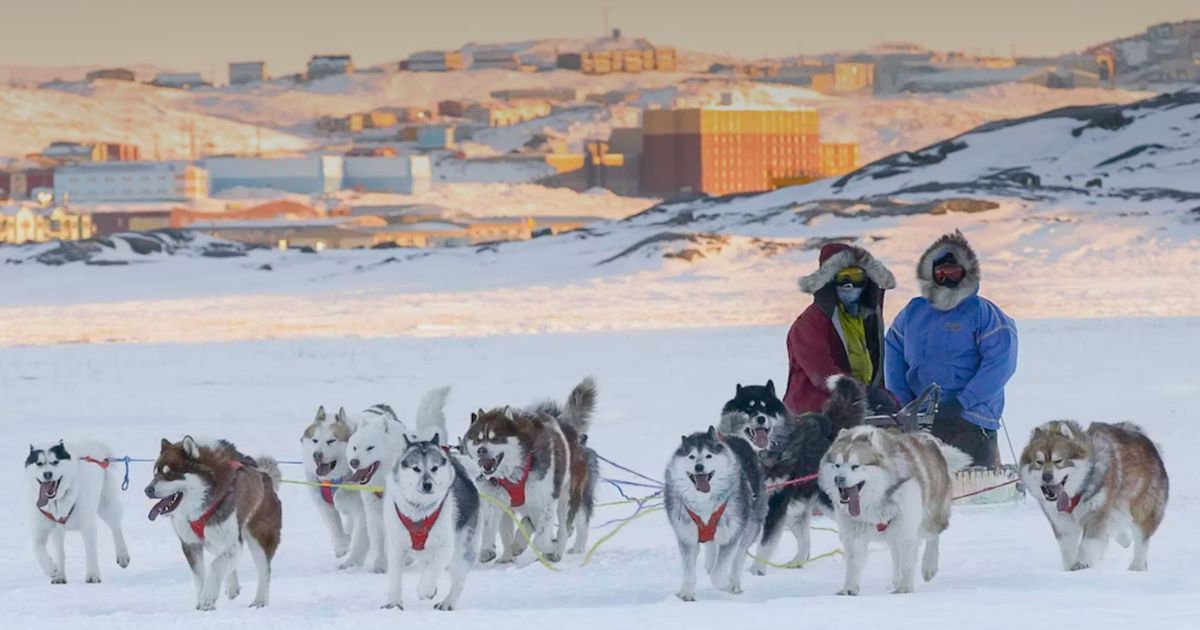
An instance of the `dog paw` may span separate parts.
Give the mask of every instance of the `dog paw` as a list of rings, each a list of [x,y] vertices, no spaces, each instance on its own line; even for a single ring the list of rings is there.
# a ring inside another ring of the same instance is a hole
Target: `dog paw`
[[[480,552],[478,560],[481,563],[487,563],[491,562],[497,558],[496,550],[486,549]]]
[[[765,576],[767,572],[765,566],[755,566],[750,569],[750,574],[757,576]]]
[[[388,603],[381,607],[382,609],[387,610],[394,610],[403,611],[404,609],[403,604],[396,602],[398,603]]]
[[[130,563],[130,557],[128,553],[117,554],[116,561],[117,565],[121,568],[127,568]]]
[[[739,595],[743,593],[743,589],[741,588],[740,584],[736,583],[731,583],[721,590],[732,595]]]
[[[341,558],[346,556],[349,551],[348,547],[335,547],[334,551],[336,558]]]
[[[679,592],[676,596],[681,600],[685,602],[695,602],[695,597],[694,593]]]
[[[440,611],[450,611],[454,610],[453,604],[447,601],[443,601],[435,604],[434,608]]]
[[[908,594],[914,591],[913,587],[909,586],[902,586],[894,588],[891,592],[893,594]]]
[[[51,576],[51,584],[57,585],[62,584],[66,584],[67,582],[65,575],[57,575]]]
[[[847,588],[842,590],[835,593],[839,596],[858,596],[859,592],[858,588],[851,589]]]
[[[92,584],[96,584],[101,583],[101,579],[99,575],[87,575],[85,579],[85,583]]]
[[[229,600],[237,599],[236,598],[240,593],[240,584],[231,581],[226,587],[226,594]]]
[[[386,570],[386,565],[374,565],[369,568],[369,572],[373,574],[386,574],[387,568]]]
[[[573,547],[567,551],[568,556],[569,555],[578,555],[584,552],[584,549],[580,548],[575,548]]]
[[[264,599],[256,599],[248,606],[251,608],[263,608],[268,605],[268,601]]]
[[[936,575],[938,571],[939,570],[935,567],[930,568],[922,568],[922,576],[924,581],[928,582],[932,580]]]
[[[1073,563],[1069,569],[1071,572],[1078,571],[1082,570],[1089,569],[1091,565],[1087,563],[1076,561],[1078,562]]]
[[[559,563],[562,559],[562,554],[558,552],[552,552],[544,555],[549,562],[555,563]]]
[[[436,586],[429,592],[419,592],[418,595],[419,599],[424,600],[430,600],[436,597],[438,593]]]
[[[211,611],[215,610],[215,600],[209,600],[208,599],[198,602],[196,609],[202,611]]]
[[[514,562],[515,558],[510,555],[505,555],[500,557],[500,558],[496,560],[496,564],[510,564]]]

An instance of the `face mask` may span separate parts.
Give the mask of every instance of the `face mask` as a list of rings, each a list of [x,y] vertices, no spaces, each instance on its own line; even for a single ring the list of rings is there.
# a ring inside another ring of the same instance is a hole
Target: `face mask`
[[[837,289],[837,294],[840,301],[846,305],[852,305],[857,304],[862,295],[863,289],[862,287],[847,286],[839,286]]]

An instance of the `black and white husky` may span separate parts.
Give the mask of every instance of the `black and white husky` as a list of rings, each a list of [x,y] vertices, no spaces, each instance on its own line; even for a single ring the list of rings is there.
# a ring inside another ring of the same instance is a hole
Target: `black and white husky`
[[[116,469],[109,469],[110,449],[99,443],[86,441],[60,442],[52,445],[38,446],[31,445],[25,464],[25,474],[32,496],[29,502],[34,555],[52,584],[66,584],[64,539],[66,531],[80,531],[84,542],[86,562],[86,583],[101,582],[96,549],[97,517],[112,530],[117,564],[123,568],[128,566],[130,559],[121,527],[121,505],[118,498],[119,474]],[[54,546],[53,559],[45,547],[51,539]]]
[[[402,581],[407,558],[414,555],[420,570],[418,593],[419,599],[433,599],[437,594],[437,582],[442,572],[448,569],[450,576],[449,594],[434,607],[447,611],[455,608],[463,590],[468,572],[476,560],[479,541],[478,526],[480,498],[474,482],[464,468],[441,444],[439,435],[435,434],[427,441],[409,441],[408,436],[402,436],[403,448],[386,474],[383,518],[388,548],[389,586],[385,608],[402,609]]]
[[[347,444],[346,453],[351,473],[344,479],[347,483],[382,486],[376,478],[377,471],[389,469],[402,449],[405,437],[415,431],[414,437],[427,438],[434,433],[446,436],[444,408],[450,387],[438,387],[425,394],[418,405],[415,424],[411,427],[399,418],[389,405],[377,404],[363,411]],[[383,492],[353,491],[362,505],[363,513],[362,532],[353,538],[349,555],[341,567],[358,566],[365,562],[368,569],[376,573],[385,573],[387,566],[387,551],[383,521],[384,509]]]
[[[706,550],[706,569],[715,588],[734,594],[741,593],[741,573],[749,549],[761,532],[767,508],[762,470],[750,443],[736,436],[719,434],[713,426],[708,431],[683,436],[679,447],[670,459],[665,472],[664,507],[677,537],[682,559],[683,579],[678,597],[685,601],[695,601],[696,559],[702,545]]]

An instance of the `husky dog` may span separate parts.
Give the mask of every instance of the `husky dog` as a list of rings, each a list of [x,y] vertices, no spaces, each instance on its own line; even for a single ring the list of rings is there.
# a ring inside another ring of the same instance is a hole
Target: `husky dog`
[[[595,404],[596,390],[594,380],[586,378],[574,388],[562,409],[553,403],[543,403],[522,411],[507,407],[472,413],[470,426],[463,440],[468,454],[475,459],[480,471],[479,490],[511,508],[533,532],[534,546],[552,561],[560,561],[567,546],[570,528],[574,527],[577,537],[573,552],[585,547],[589,520],[594,499],[595,459],[580,442],[587,431]],[[513,522],[495,509],[485,516],[481,558],[494,557],[495,532],[499,528],[505,548],[497,562],[512,562],[524,549],[524,539],[512,534]]]
[[[280,541],[282,511],[277,492],[281,477],[277,462],[269,457],[251,458],[240,453],[233,444],[223,440],[204,444],[186,435],[181,442],[175,443],[162,439],[160,454],[154,465],[154,478],[144,491],[149,498],[158,500],[147,515],[151,522],[161,515],[169,515],[193,573],[199,610],[213,610],[223,582],[227,576],[226,594],[232,600],[241,592],[235,569],[243,540],[249,548],[258,574],[257,593],[251,607],[265,607],[269,600],[270,564]],[[206,550],[215,556],[207,570],[203,558]]]
[[[819,488],[815,478],[801,483],[795,481],[817,474],[822,457],[833,440],[834,428],[861,425],[866,409],[866,389],[853,378],[836,375],[826,383],[832,393],[821,413],[808,413],[794,418],[776,395],[772,380],[765,386],[738,386],[735,397],[724,406],[720,428],[722,433],[744,436],[758,452],[768,490],[768,511],[752,573],[762,576],[784,530],[792,532],[797,542],[797,552],[791,563],[803,563],[809,559],[811,550],[811,516],[814,508],[823,507],[827,513],[833,510],[830,500]]]
[[[388,549],[389,583],[386,608],[402,609],[402,580],[407,557],[414,554],[421,570],[418,591],[419,599],[433,599],[437,594],[437,582],[442,572],[449,569],[450,588],[446,598],[434,606],[439,610],[454,610],[463,590],[467,574],[475,561],[478,542],[479,494],[468,472],[445,450],[436,432],[429,441],[411,441],[402,435],[403,447],[385,477],[385,524]]]
[[[1127,547],[1131,533],[1135,551],[1129,570],[1145,572],[1150,538],[1161,523],[1168,499],[1169,485],[1167,474],[1158,449],[1138,426],[1128,423],[1111,424],[1092,423],[1086,431],[1073,421],[1053,421],[1036,428],[1020,459],[1020,475],[1028,488],[1040,487],[1042,496],[1041,506],[1059,543],[1063,568],[1071,571],[1089,568],[1102,559],[1111,535],[1115,533],[1120,544]]]
[[[819,475],[819,486],[828,496],[838,498],[834,512],[846,558],[846,579],[840,595],[858,595],[869,541],[883,539],[893,555],[893,593],[913,592],[920,544],[924,538],[925,548],[921,567],[923,579],[930,581],[938,570],[939,536],[949,525],[952,496],[951,475],[969,465],[970,457],[923,431],[905,434],[870,426],[860,426],[841,431],[822,460]]]
[[[324,407],[320,407],[313,422],[306,428],[301,438],[306,477],[311,482],[333,484],[343,483],[350,470],[346,455],[346,447],[354,428],[347,422],[345,410],[340,408],[332,420],[328,419]],[[340,491],[334,484],[313,488],[310,494],[330,533],[336,558],[344,557],[355,543],[365,551],[366,528],[363,519],[363,502],[354,492]]]
[[[733,594],[741,593],[741,573],[749,548],[759,536],[767,512],[766,495],[762,471],[750,443],[735,435],[720,435],[711,425],[707,431],[683,436],[665,471],[664,506],[669,520],[676,534],[682,559],[683,579],[678,597],[685,601],[695,601],[696,563],[701,545],[706,547],[706,568],[714,587]]]
[[[346,452],[351,473],[344,481],[355,484],[371,485],[378,470],[389,468],[400,451],[406,434],[411,430],[408,425],[399,419],[390,406],[378,403],[363,412],[348,442]],[[365,535],[354,538],[348,557],[340,568],[362,565],[366,559],[366,566],[374,573],[386,572],[387,552],[383,522],[383,492],[354,491],[362,505]],[[431,390],[424,395],[418,406],[415,430],[427,436],[434,432],[445,434],[444,406],[450,387],[440,387]]]
[[[113,534],[117,565],[123,568],[128,566],[130,559],[121,527],[121,505],[118,498],[118,471],[109,469],[110,450],[102,444],[83,441],[66,443],[60,440],[57,444],[36,447],[32,444],[25,463],[25,474],[33,496],[31,518],[34,555],[52,584],[66,584],[64,539],[66,531],[80,531],[84,542],[86,562],[86,583],[101,582],[96,549],[97,517],[109,527]],[[46,544],[52,538],[54,546],[54,557],[47,553]]]

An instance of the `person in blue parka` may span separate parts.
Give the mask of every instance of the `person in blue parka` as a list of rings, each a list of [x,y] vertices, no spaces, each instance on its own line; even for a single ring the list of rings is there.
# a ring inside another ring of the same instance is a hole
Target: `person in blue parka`
[[[917,273],[922,295],[911,300],[895,318],[885,338],[885,386],[905,405],[933,382],[942,387],[942,399],[932,429],[935,436],[969,454],[976,466],[996,467],[999,462],[997,435],[1005,404],[1004,389],[1017,366],[1018,335],[1015,322],[992,302],[979,296],[980,270],[976,255],[960,231],[940,237],[918,260]]]

